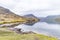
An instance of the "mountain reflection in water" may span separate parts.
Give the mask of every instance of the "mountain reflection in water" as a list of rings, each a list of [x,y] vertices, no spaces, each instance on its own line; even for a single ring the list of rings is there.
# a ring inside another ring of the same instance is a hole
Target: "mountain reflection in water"
[[[60,25],[56,24],[50,24],[43,22],[40,22],[36,23],[36,24],[32,26],[28,26],[23,24],[22,25],[18,25],[17,28],[21,28],[25,31],[33,31],[37,33],[48,35],[53,36],[60,37]]]

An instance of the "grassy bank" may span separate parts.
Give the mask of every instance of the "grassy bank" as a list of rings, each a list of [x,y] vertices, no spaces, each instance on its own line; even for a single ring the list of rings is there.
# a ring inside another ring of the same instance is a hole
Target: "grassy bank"
[[[13,32],[9,31],[4,31],[0,30],[0,40],[56,40],[58,39],[48,36],[50,37],[46,36],[39,34],[17,34]]]

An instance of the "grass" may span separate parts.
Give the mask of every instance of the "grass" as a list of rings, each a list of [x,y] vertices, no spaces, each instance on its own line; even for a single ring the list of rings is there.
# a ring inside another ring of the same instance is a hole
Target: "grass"
[[[22,23],[27,21],[25,20],[19,19],[21,20],[16,20],[10,21],[12,20],[8,21],[1,21],[0,24],[4,24],[13,23],[20,23],[18,22]]]
[[[46,36],[39,34],[16,34],[15,32],[9,31],[4,31],[0,30],[0,40],[59,40],[57,38],[49,37],[51,36]]]

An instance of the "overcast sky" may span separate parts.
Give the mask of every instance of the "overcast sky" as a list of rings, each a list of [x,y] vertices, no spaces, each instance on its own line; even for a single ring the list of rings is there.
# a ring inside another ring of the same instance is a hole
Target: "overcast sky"
[[[38,10],[39,11],[40,10],[39,14],[38,12],[36,13],[32,13],[37,16],[41,16],[54,15],[60,15],[60,0],[0,0],[0,6],[1,6],[5,7],[9,9],[15,13],[21,15],[22,14],[23,16],[23,13],[23,12],[32,10]],[[24,13],[25,14],[30,14],[28,13]],[[42,10],[42,11],[41,12],[41,10]],[[35,11],[35,12],[36,12],[37,11]]]

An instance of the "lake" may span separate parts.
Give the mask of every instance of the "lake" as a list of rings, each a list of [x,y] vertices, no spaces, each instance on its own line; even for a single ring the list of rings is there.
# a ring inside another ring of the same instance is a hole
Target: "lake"
[[[34,32],[46,35],[58,37],[60,38],[60,25],[58,24],[49,24],[45,22],[39,22],[37,23],[32,26],[21,24],[23,25],[18,25],[17,28],[22,28],[22,30],[27,31],[34,31]]]
[[[43,19],[43,21],[40,20],[40,22],[38,22],[35,24],[33,26],[25,25],[23,23],[22,25],[18,25],[17,27],[19,28],[22,28],[24,31],[33,31],[37,33],[44,34],[44,35],[50,35],[51,36],[59,37],[60,38],[60,23],[57,22],[55,22],[53,18],[55,18],[55,17],[53,17],[52,15],[57,15],[58,18],[58,15],[60,14],[60,11],[59,11],[59,14],[58,14],[58,11],[54,10],[52,11],[52,10],[49,11],[48,9],[46,11],[41,11],[41,10],[27,11],[27,12],[23,12],[20,14],[23,15],[23,13],[24,13],[26,16],[27,14],[34,14],[36,17],[40,17],[40,19],[42,19],[41,17],[45,18],[45,17],[49,19]],[[51,15],[50,17],[49,15]],[[48,16],[48,17],[47,16]],[[52,19],[51,18],[52,18]],[[51,19],[51,20],[50,19]],[[47,20],[47,21],[46,21]]]

